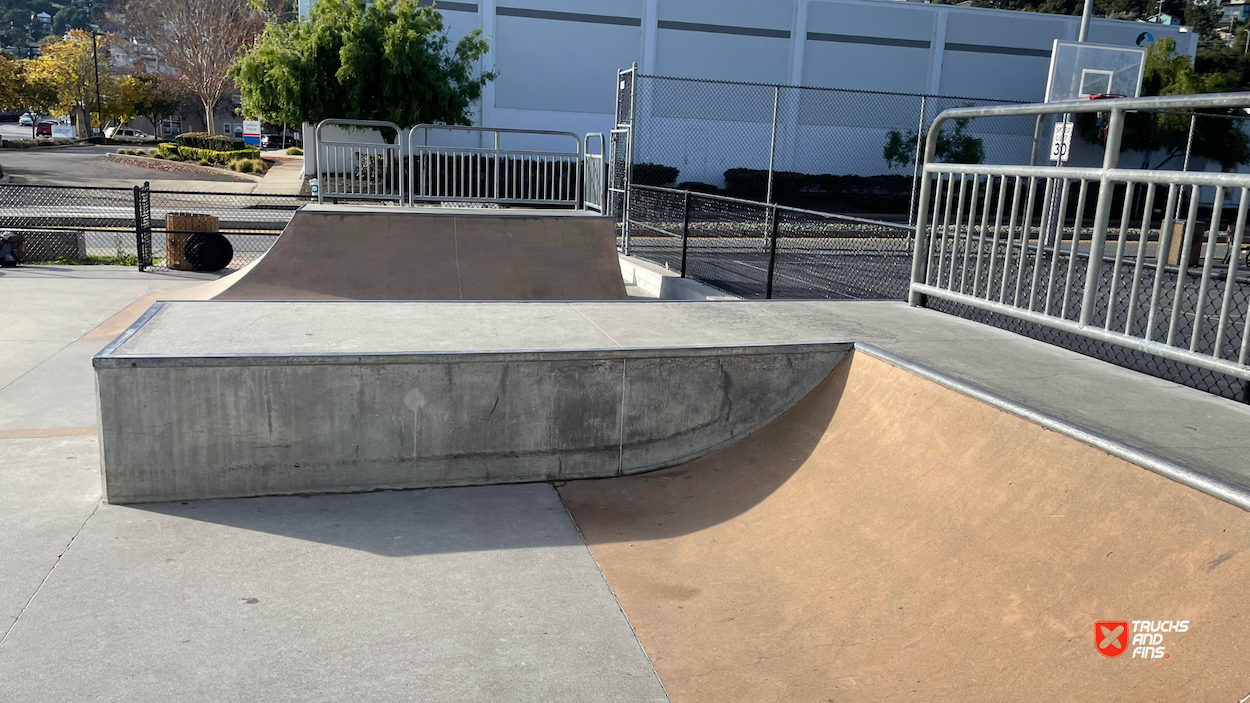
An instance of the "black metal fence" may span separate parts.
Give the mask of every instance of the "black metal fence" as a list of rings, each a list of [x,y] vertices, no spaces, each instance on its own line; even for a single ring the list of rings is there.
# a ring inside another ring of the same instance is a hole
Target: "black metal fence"
[[[300,206],[311,201],[303,196],[153,190],[147,187],[129,188],[74,187],[0,184],[0,229],[16,231],[26,235],[25,263],[34,263],[143,265],[150,270],[168,270],[173,266],[187,267],[169,259],[171,234],[175,240],[186,232],[170,231],[167,225],[170,214],[204,215],[215,219],[215,226],[230,248],[224,269],[238,270],[267,251]]]
[[[690,277],[745,298],[902,299],[906,294],[910,269],[910,229],[905,225],[755,202],[718,195],[653,186],[633,185],[630,190],[628,253],[659,263]]]

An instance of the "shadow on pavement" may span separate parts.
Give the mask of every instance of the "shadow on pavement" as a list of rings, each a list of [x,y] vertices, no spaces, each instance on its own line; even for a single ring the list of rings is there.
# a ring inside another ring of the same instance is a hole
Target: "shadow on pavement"
[[[216,524],[363,551],[383,556],[400,557],[430,554],[582,545],[581,539],[554,490],[544,483],[333,495],[229,499],[137,505],[126,509]]]

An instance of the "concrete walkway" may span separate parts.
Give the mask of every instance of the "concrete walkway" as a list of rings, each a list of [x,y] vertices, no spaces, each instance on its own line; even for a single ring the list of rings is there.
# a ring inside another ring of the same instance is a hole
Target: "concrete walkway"
[[[300,195],[303,184],[303,159],[288,160],[284,159],[276,162],[265,174],[262,180],[256,187],[254,194]]]
[[[198,284],[205,276],[145,273],[122,267],[32,267],[0,271],[0,307],[6,311],[0,335],[0,699],[33,703],[71,701],[396,701],[400,700],[665,701],[667,696],[553,487],[545,484],[301,498],[163,504],[136,509],[101,504],[91,358],[106,342],[77,340],[134,300],[150,292]]]

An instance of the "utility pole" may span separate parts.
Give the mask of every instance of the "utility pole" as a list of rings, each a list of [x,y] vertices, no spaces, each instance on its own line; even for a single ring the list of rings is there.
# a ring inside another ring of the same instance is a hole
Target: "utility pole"
[[[94,7],[93,3],[88,3],[89,19],[89,24],[92,33],[93,57],[95,84],[97,116],[100,123],[101,135],[103,132],[103,127],[104,123],[102,109],[102,104],[99,75],[98,50],[97,38],[98,36],[98,26],[94,21]],[[94,133],[94,127],[90,130]]]
[[[93,58],[94,66],[97,116],[100,122],[101,134],[103,129],[103,122],[102,104],[100,88],[97,39],[98,34],[96,26],[92,25]]]

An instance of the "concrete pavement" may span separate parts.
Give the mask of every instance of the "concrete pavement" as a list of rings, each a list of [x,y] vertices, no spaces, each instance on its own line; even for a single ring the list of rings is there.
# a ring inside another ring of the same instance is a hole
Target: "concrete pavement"
[[[45,147],[26,149],[0,149],[0,160],[6,175],[12,175],[12,184],[129,188],[149,181],[154,189],[249,193],[256,187],[256,183],[239,181],[225,175],[186,173],[149,169],[120,163],[108,158],[107,154],[116,152],[119,146],[85,146]]]
[[[100,504],[99,461],[89,357],[107,342],[82,337],[132,301],[153,291],[196,285],[210,276],[142,273],[123,267],[30,267],[0,272],[0,442],[0,698],[14,701],[225,701],[394,700],[665,701],[664,690],[555,492],[546,484],[344,496],[167,504],[141,510]]]

